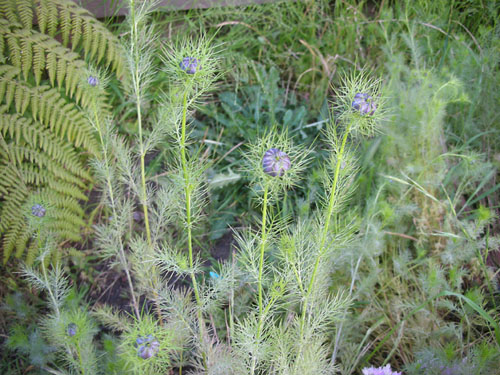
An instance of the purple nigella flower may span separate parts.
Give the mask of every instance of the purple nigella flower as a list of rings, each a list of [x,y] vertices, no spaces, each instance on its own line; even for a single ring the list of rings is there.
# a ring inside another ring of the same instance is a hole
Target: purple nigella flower
[[[384,367],[380,367],[376,368],[372,367],[363,369],[362,372],[363,375],[401,375],[401,372],[394,372],[391,369],[390,363]]]
[[[97,78],[98,77],[90,76],[89,76],[87,80],[88,84],[93,87],[97,86],[99,82]]]
[[[271,148],[265,152],[262,162],[263,168],[265,173],[269,175],[274,177],[279,176],[283,176],[284,172],[290,169],[291,165],[290,159],[288,155],[282,151],[276,148]]]
[[[188,74],[194,74],[198,71],[197,70],[201,69],[201,65],[199,65],[199,61],[197,58],[191,57],[184,57],[180,64],[180,68]]]
[[[31,207],[31,211],[33,215],[40,218],[45,216],[46,212],[46,210],[43,206],[39,204],[36,204]]]
[[[352,108],[353,108],[361,113],[361,114],[366,115],[373,115],[377,107],[373,100],[373,99],[369,94],[363,93],[357,93],[354,98],[353,102],[352,103]]]
[[[144,337],[138,337],[134,346],[138,348],[137,351],[138,356],[144,359],[148,359],[154,356],[158,353],[160,344],[151,334]]]
[[[76,335],[77,331],[77,325],[74,323],[70,323],[66,328],[66,332],[69,337],[72,337]]]

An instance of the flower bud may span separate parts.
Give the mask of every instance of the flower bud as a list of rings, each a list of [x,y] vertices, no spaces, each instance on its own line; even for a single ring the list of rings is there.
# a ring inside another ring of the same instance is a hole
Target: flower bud
[[[180,63],[180,68],[188,74],[194,74],[198,71],[197,70],[201,69],[201,65],[199,65],[199,61],[197,58],[191,57],[184,57],[182,61]]]
[[[160,343],[150,334],[145,337],[138,337],[135,342],[134,346],[138,348],[137,351],[137,355],[143,359],[148,359],[156,355],[159,351]]]
[[[46,213],[46,209],[41,205],[40,204],[36,204],[31,207],[32,216],[33,215],[40,218],[44,217]]]
[[[282,176],[286,171],[290,169],[291,165],[290,159],[288,155],[282,151],[276,148],[272,148],[265,152],[262,162],[263,168],[265,173],[269,175],[274,177],[278,176]]]
[[[354,98],[353,102],[352,103],[352,108],[353,108],[361,113],[361,114],[366,115],[373,115],[377,107],[373,100],[373,99],[369,94],[363,93],[357,93]]]
[[[76,335],[77,331],[77,325],[74,323],[70,323],[66,328],[66,334],[70,337],[72,337]]]
[[[93,87],[97,86],[99,83],[99,82],[98,78],[93,76],[89,76],[87,80],[88,84]]]

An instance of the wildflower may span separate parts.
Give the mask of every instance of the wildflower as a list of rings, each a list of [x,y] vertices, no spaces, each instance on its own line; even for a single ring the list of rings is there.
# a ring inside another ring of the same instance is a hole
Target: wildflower
[[[265,152],[264,156],[262,160],[262,165],[265,173],[269,175],[274,177],[279,176],[283,176],[284,172],[290,169],[291,165],[290,159],[288,155],[282,151],[276,148],[271,148]]]
[[[364,368],[362,371],[363,375],[401,375],[401,372],[393,372],[391,369],[390,363],[384,367],[380,367],[376,368],[372,367],[368,368]]]
[[[195,74],[198,69],[201,69],[201,65],[199,65],[199,61],[197,58],[191,57],[184,57],[180,64],[179,63],[180,68],[188,74]]]
[[[32,215],[33,215],[40,218],[44,217],[46,213],[46,209],[40,204],[36,204],[31,207],[31,211]]]
[[[66,334],[70,337],[72,337],[76,335],[77,331],[77,325],[74,323],[70,323],[66,328]]]
[[[144,337],[138,337],[136,340],[135,347],[138,347],[137,351],[137,355],[143,359],[148,359],[154,356],[158,353],[160,344],[157,339],[150,334]]]
[[[218,273],[211,271],[210,270],[209,274],[212,279],[219,279],[220,277],[220,275]]]
[[[99,83],[99,82],[98,78],[93,76],[89,76],[87,80],[88,84],[93,87],[97,86]]]
[[[366,115],[373,115],[377,107],[373,100],[373,99],[369,94],[363,93],[357,93],[354,98],[353,102],[352,103],[352,108],[353,108],[361,113],[361,114]]]

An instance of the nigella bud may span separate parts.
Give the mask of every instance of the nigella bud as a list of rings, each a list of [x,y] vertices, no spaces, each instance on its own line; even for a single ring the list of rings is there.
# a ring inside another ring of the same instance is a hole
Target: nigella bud
[[[144,213],[139,211],[134,211],[132,215],[134,221],[139,222],[141,222],[144,218]]]
[[[44,217],[46,213],[46,209],[41,205],[40,204],[36,204],[31,207],[32,216],[33,215],[40,218]]]
[[[72,337],[76,335],[77,331],[77,325],[74,323],[70,323],[66,328],[66,334],[70,337]]]
[[[137,351],[138,356],[144,359],[148,359],[156,355],[159,351],[160,343],[150,334],[145,337],[140,337],[136,339],[134,346],[138,348]]]
[[[288,155],[282,151],[276,148],[272,148],[265,152],[262,162],[264,172],[269,175],[274,177],[278,176],[282,176],[286,171],[290,169],[291,165],[290,159]]]
[[[353,108],[361,113],[361,114],[366,115],[373,115],[377,107],[373,100],[373,99],[369,94],[363,93],[357,93],[354,98],[353,102],[352,103],[352,108]]]
[[[93,87],[97,86],[99,82],[97,78],[98,77],[90,76],[89,76],[87,80],[88,84]]]
[[[197,58],[191,57],[185,57],[180,63],[180,68],[188,74],[194,74],[198,71],[197,70],[201,69],[201,65],[199,65],[199,61]]]

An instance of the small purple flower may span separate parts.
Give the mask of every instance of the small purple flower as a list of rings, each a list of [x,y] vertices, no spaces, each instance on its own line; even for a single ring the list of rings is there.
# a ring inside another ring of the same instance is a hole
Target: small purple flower
[[[274,177],[278,176],[282,176],[286,171],[290,169],[291,165],[290,159],[288,155],[282,151],[276,148],[271,148],[265,152],[262,162],[263,168],[265,173],[269,175]]]
[[[70,323],[66,328],[66,334],[70,337],[72,337],[76,335],[77,331],[77,325],[74,323]]]
[[[199,70],[201,69],[201,65],[199,65],[199,61],[197,58],[191,57],[185,57],[180,63],[180,68],[188,74],[194,74]]]
[[[158,353],[160,344],[151,334],[144,337],[138,337],[134,345],[137,349],[137,355],[143,359],[148,359],[154,356]]]
[[[44,217],[46,213],[46,209],[40,204],[36,204],[31,207],[31,211],[33,215],[40,218]]]
[[[99,83],[98,78],[93,76],[89,76],[87,80],[88,84],[93,87],[97,86]]]
[[[390,363],[384,367],[380,367],[376,368],[372,367],[368,368],[363,368],[362,373],[364,375],[401,375],[401,372],[394,372],[391,369]]]
[[[353,102],[352,103],[352,108],[353,108],[361,113],[361,114],[366,115],[373,115],[377,107],[373,100],[373,99],[369,94],[363,93],[357,93],[354,98]]]

